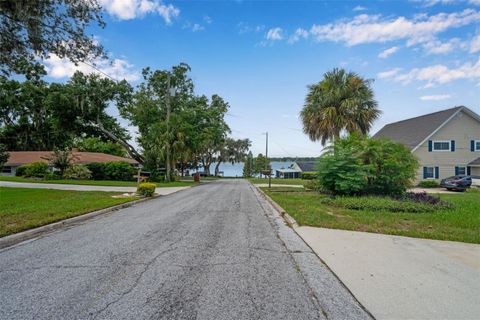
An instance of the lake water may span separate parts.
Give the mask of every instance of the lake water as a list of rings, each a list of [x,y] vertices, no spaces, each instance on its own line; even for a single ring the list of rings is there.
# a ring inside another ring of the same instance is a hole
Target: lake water
[[[241,177],[243,174],[243,168],[244,164],[245,163],[241,162],[240,163],[236,163],[232,165],[231,163],[221,163],[219,169],[221,171],[223,171],[225,177]],[[272,169],[272,174],[275,174],[275,170],[289,167],[293,162],[279,161],[273,161],[271,162],[270,162]],[[210,170],[213,175],[214,172],[216,163],[212,163]],[[200,168],[199,171],[202,171],[202,168]]]

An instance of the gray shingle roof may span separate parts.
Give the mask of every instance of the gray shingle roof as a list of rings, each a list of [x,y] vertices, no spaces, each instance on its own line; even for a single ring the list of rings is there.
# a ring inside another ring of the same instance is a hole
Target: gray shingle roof
[[[471,166],[475,166],[480,165],[480,157],[474,160],[467,165]]]
[[[434,131],[459,110],[463,108],[462,106],[453,108],[425,115],[389,124],[386,125],[372,137],[375,138],[389,138],[395,141],[403,144],[412,149],[417,146]]]
[[[316,166],[317,162],[315,161],[296,161],[296,163],[300,168],[303,172],[311,172],[316,171]]]

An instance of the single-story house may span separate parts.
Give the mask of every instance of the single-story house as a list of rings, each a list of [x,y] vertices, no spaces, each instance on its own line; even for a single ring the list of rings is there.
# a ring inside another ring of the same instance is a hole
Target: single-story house
[[[287,168],[276,169],[276,178],[286,179],[295,178],[301,178],[301,173],[304,172],[311,172],[316,171],[316,161],[295,161]]]
[[[407,146],[420,162],[420,167],[417,173],[416,182],[427,179],[439,180],[454,175],[480,175],[480,115],[465,107],[461,106],[389,124],[385,126],[372,137],[377,138],[389,138]]]
[[[9,158],[4,165],[0,174],[6,176],[14,176],[17,167],[38,161],[48,163],[53,156],[53,151],[9,151]],[[77,164],[102,163],[120,161],[126,162],[135,167],[139,167],[139,163],[135,160],[130,158],[121,157],[103,153],[89,152],[80,152],[75,150],[71,152],[72,158],[72,163]]]

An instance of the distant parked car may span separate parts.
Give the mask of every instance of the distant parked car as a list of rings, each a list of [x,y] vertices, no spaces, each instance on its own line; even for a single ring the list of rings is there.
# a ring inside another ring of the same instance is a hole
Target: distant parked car
[[[446,188],[447,190],[464,191],[472,185],[472,178],[471,176],[461,175],[456,175],[458,176],[454,176],[446,178],[441,181],[440,186]]]

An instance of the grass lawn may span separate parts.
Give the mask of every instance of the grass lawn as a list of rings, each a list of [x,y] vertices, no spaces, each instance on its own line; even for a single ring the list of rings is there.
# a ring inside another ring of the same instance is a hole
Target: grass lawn
[[[271,181],[272,184],[276,184],[293,185],[303,185],[303,183],[307,180],[297,179],[284,179],[272,178]],[[268,184],[268,178],[248,178],[249,181],[254,184]]]
[[[106,192],[78,191],[73,191],[42,189],[12,188],[0,187],[0,237],[21,231],[29,229],[89,212],[135,200],[135,197],[125,198],[111,198],[115,193]]]
[[[22,182],[33,183],[41,183],[64,184],[85,185],[108,186],[135,186],[137,185],[136,181],[121,181],[99,180],[47,180],[31,179],[22,177],[10,176],[0,176],[0,181]],[[156,183],[157,187],[171,187],[190,186],[195,183],[192,181],[174,181],[176,182],[164,183]]]
[[[208,176],[210,177],[202,177],[201,176],[200,181],[213,181],[218,180],[224,178],[222,177]],[[192,176],[185,176],[183,177],[178,177],[180,181],[193,181],[194,179],[194,177]]]
[[[351,210],[332,206],[319,201],[325,196],[314,192],[296,191],[292,188],[291,192],[275,192],[275,189],[262,188],[265,192],[294,218],[299,225],[304,225],[328,228],[351,230],[398,235],[413,237],[466,242],[473,243],[480,243],[480,190],[472,190],[459,194],[439,194],[441,199],[451,202],[454,207],[450,209],[445,209],[429,213],[399,213],[380,211],[363,211]]]

